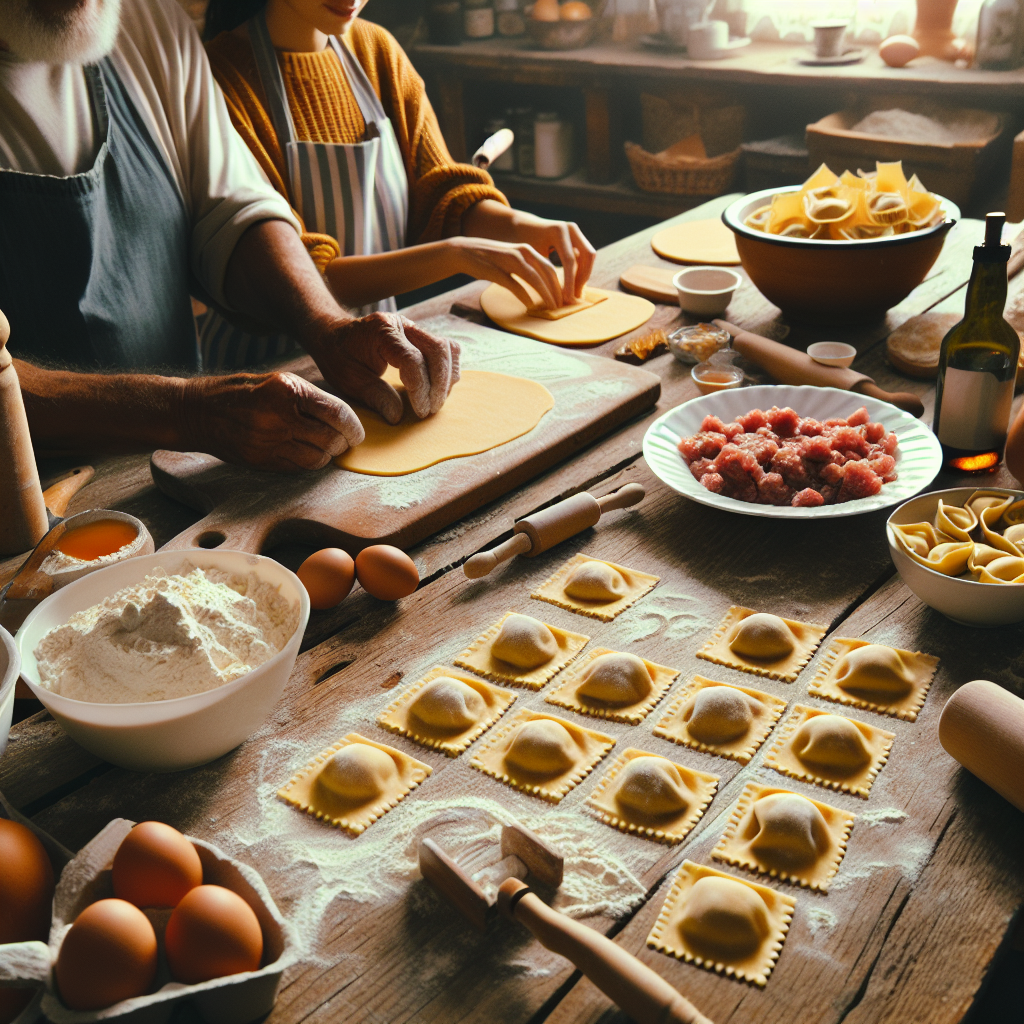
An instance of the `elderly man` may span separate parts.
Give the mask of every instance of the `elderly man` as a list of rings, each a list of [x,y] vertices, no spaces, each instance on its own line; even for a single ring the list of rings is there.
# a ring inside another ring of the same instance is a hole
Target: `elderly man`
[[[175,0],[81,0],[1,0],[0,5],[0,307],[11,321],[11,341],[36,449],[42,453],[170,449],[207,451],[227,460],[275,470],[317,469],[364,437],[359,420],[342,400],[289,373],[201,377],[190,293],[244,324],[291,334],[312,355],[331,389],[375,408],[392,423],[402,416],[401,398],[381,377],[388,364],[397,367],[415,413],[422,418],[439,410],[458,375],[458,346],[430,335],[395,313],[354,318],[336,303],[307,254],[289,206],[266,182],[247,148],[234,131],[197,34]]]

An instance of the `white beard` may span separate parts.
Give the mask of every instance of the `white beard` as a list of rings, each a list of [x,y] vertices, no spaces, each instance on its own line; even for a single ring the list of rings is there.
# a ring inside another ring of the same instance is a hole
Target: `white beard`
[[[54,64],[90,64],[109,54],[115,44],[120,22],[121,0],[86,0],[81,8],[59,18],[45,18],[38,13],[32,0],[0,0],[0,37],[14,55],[24,61]]]

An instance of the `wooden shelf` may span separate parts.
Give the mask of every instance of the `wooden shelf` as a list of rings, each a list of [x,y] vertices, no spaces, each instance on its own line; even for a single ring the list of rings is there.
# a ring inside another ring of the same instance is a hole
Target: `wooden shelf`
[[[589,181],[584,171],[578,171],[561,179],[544,179],[499,173],[495,175],[495,183],[512,202],[542,203],[610,213],[664,219],[689,210],[707,201],[708,197],[689,197],[641,191],[628,177],[614,183],[600,184]]]

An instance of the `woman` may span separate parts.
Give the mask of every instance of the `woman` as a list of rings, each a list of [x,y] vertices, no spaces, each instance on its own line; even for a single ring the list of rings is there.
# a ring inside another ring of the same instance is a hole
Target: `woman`
[[[510,208],[485,171],[452,161],[419,76],[394,38],[380,26],[357,19],[364,0],[210,0],[206,21],[209,57],[234,123],[276,188],[289,199],[305,226],[304,242],[339,302],[364,311],[396,309],[393,296],[462,273],[502,284],[529,305],[530,298],[513,274],[533,287],[548,309],[570,303],[580,295],[593,267],[594,249],[574,224],[548,220]],[[250,339],[213,313],[201,329],[205,363],[214,366],[254,364],[288,349],[288,339]],[[548,256],[555,251],[565,271],[561,284]]]

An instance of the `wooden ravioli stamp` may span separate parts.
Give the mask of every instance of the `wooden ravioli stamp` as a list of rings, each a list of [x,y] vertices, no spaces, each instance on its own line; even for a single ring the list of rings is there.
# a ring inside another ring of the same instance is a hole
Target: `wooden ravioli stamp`
[[[431,767],[396,749],[352,732],[320,753],[278,792],[279,798],[315,817],[358,835],[403,799],[432,772]]]
[[[558,802],[587,775],[615,744],[614,738],[576,725],[562,718],[524,709],[493,733],[485,745],[480,748],[470,762],[476,768],[517,789],[553,802]]]
[[[633,724],[641,722],[667,691],[679,674],[678,670],[652,663],[635,655],[622,653],[605,648],[596,648],[570,668],[565,675],[565,681],[544,698],[547,702],[585,714]]]
[[[751,782],[745,786],[724,833],[711,854],[715,859],[826,893],[845,853],[849,833],[853,826],[855,815],[784,789]]]
[[[825,699],[893,716],[914,722],[927,694],[940,659],[920,652],[910,652],[858,639],[833,638],[815,676],[809,686],[809,693]]]
[[[419,744],[439,750],[455,758],[501,717],[516,699],[516,694],[498,688],[464,672],[443,667],[434,667],[424,677],[402,693],[378,718],[378,723],[386,729],[405,736]]]
[[[666,758],[633,748],[628,748],[619,755],[586,801],[603,822],[622,831],[670,844],[681,842],[699,820],[716,793],[719,780],[717,776],[689,769]]]
[[[746,764],[764,741],[786,708],[786,701],[773,695],[754,689],[715,681],[701,676],[694,676],[679,693],[653,731],[655,735],[692,748]]]
[[[709,867],[685,860],[673,881],[669,894],[647,941],[649,947],[710,970],[763,987],[772,971],[786,937],[796,902],[794,898],[765,886],[746,881]]]
[[[654,588],[661,578],[581,554],[577,554],[556,571],[531,597],[603,621],[611,621]]]
[[[807,663],[827,631],[825,626],[800,622],[732,605],[710,639],[696,654],[700,658],[743,671],[792,683]]]
[[[780,728],[775,744],[765,757],[765,765],[791,777],[867,798],[873,781],[888,758],[895,735],[882,729],[824,711],[795,704],[792,715]]]
[[[519,685],[539,690],[556,674],[578,655],[589,641],[589,637],[548,625],[530,616],[510,612],[489,628],[455,659],[455,664],[491,680]]]

